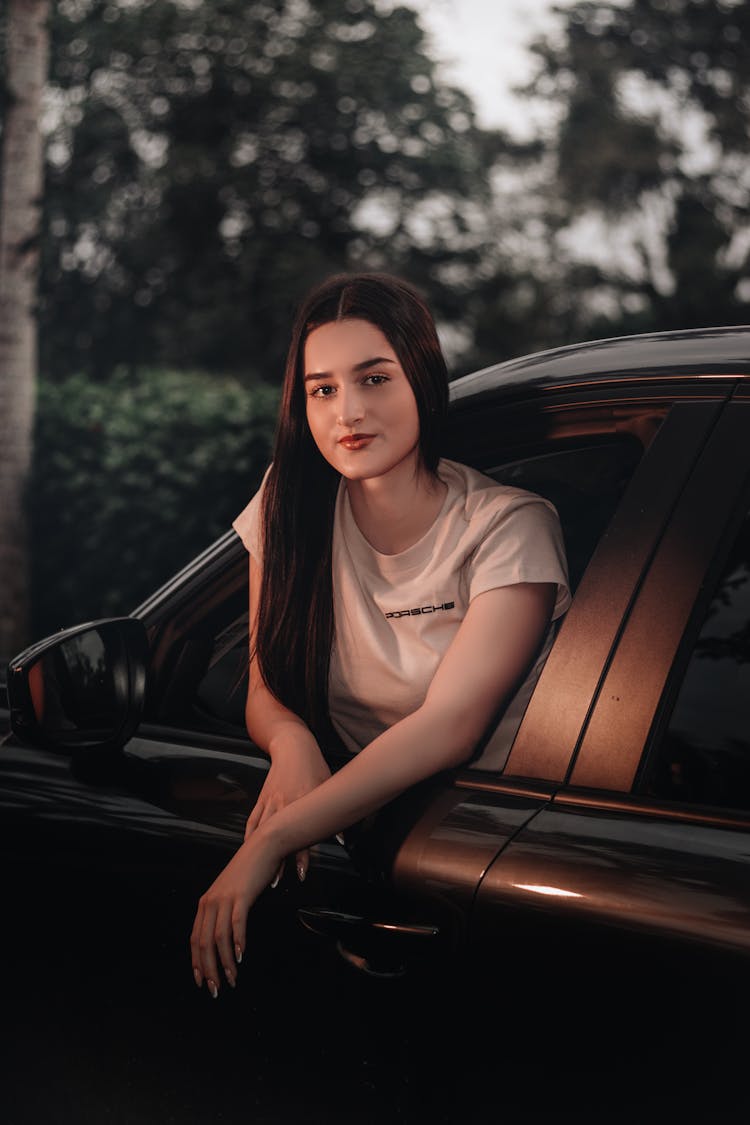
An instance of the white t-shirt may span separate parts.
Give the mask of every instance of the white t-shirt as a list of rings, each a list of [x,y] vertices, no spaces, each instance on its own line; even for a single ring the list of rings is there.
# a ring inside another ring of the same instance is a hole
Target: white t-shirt
[[[493,770],[502,768],[552,642],[557,622],[570,603],[565,555],[557,511],[549,501],[531,492],[504,485],[465,465],[442,459],[437,472],[448,488],[441,510],[429,531],[407,550],[391,556],[375,551],[360,531],[353,516],[344,479],[340,483],[335,506],[332,556],[335,633],[329,677],[329,707],[333,723],[350,753],[356,753],[378,735],[421,705],[433,676],[472,599],[486,590],[522,582],[557,583],[557,595],[550,628],[536,663],[504,711],[473,767]],[[232,524],[249,551],[262,566],[262,540],[259,520],[262,487]]]

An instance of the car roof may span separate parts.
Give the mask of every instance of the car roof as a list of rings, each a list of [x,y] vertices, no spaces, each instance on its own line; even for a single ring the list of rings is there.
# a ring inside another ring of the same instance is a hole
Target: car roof
[[[451,404],[469,397],[475,402],[477,398],[494,397],[497,392],[515,393],[526,390],[560,389],[564,386],[629,381],[662,381],[666,378],[695,379],[750,376],[750,324],[654,333],[594,340],[538,352],[505,361],[455,379],[450,384]]]

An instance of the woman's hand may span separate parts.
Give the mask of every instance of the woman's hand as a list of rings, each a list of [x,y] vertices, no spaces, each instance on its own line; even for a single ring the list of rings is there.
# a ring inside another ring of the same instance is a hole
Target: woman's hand
[[[270,748],[272,759],[262,790],[246,824],[245,841],[250,839],[252,833],[277,812],[314,789],[331,776],[331,772],[313,736],[303,737],[298,735]],[[296,869],[299,880],[304,881],[309,865],[309,849],[303,849],[296,854]],[[283,859],[270,885],[275,886],[282,874],[284,865]]]
[[[219,961],[229,985],[236,987],[237,968],[245,948],[247,915],[250,908],[264,888],[268,886],[278,868],[281,857],[271,843],[267,833],[257,832],[244,842],[210,887],[200,898],[190,938],[192,965],[196,983],[200,988],[204,980],[212,997],[217,998],[220,982]]]

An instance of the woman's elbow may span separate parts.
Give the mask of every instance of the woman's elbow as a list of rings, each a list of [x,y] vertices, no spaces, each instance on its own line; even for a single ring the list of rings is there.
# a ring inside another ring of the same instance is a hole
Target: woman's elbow
[[[257,741],[260,716],[260,712],[262,707],[262,689],[260,685],[251,683],[247,693],[244,713],[246,730],[251,740]]]
[[[466,765],[474,756],[477,746],[479,740],[474,740],[470,742],[463,740],[460,744],[456,744],[449,755],[449,760],[446,768],[451,769],[457,769]]]
[[[458,768],[466,764],[474,755],[485,732],[484,727],[476,715],[464,710],[460,710],[448,714],[444,712],[429,716],[441,747],[441,769],[449,769]]]

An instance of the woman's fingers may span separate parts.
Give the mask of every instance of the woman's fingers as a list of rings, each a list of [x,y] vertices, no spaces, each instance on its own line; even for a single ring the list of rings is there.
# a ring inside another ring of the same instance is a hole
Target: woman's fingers
[[[215,933],[216,927],[217,907],[210,899],[206,900],[202,899],[191,936],[191,947],[194,969],[197,963],[200,973],[205,981],[209,991],[214,998],[218,995],[219,981],[218,965],[216,955]]]
[[[192,962],[196,983],[200,987],[204,982],[214,999],[218,994],[222,973],[232,987],[236,986],[238,965],[241,961],[245,946],[247,914],[251,905],[269,884],[276,871],[275,884],[284,868],[277,851],[262,833],[253,834],[252,840],[242,845],[208,890],[199,900],[190,940]]]
[[[204,980],[212,996],[217,997],[220,984],[219,963],[225,978],[233,988],[237,984],[237,965],[241,962],[246,938],[246,922],[247,908],[239,900],[233,903],[228,899],[221,901],[217,904],[201,899],[190,939],[192,963],[196,984],[200,987]]]
[[[200,951],[200,935],[204,909],[202,899],[199,903],[190,937],[191,959],[194,976],[197,986],[200,988],[203,982],[203,972]]]
[[[235,904],[231,914],[231,921],[234,958],[237,965],[241,963],[246,942],[247,909],[243,909],[240,904]]]
[[[258,801],[249,815],[247,819],[245,828],[244,839],[247,840],[252,832],[258,828],[262,823],[276,812],[282,806],[275,802],[262,803]]]
[[[304,882],[309,868],[309,849],[306,848],[298,852],[296,858],[296,868],[297,876],[300,882]]]
[[[224,974],[230,986],[236,987],[236,966],[234,952],[234,932],[233,919],[234,911],[233,904],[228,900],[224,900],[221,904],[218,911],[215,926],[214,938]]]
[[[258,800],[247,818],[244,835],[244,839],[247,840],[249,836],[259,825],[263,817],[264,805]]]

